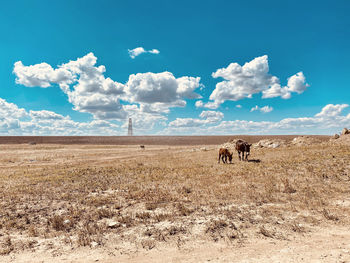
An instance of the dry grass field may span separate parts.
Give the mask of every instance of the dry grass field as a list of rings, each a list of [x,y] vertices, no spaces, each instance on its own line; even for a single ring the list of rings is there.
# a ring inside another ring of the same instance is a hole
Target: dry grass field
[[[288,145],[276,148],[252,148],[250,162],[239,162],[235,152],[232,164],[217,164],[218,145],[206,143],[205,136],[201,145],[146,145],[144,151],[137,145],[0,144],[0,262],[7,262],[237,262],[350,262],[350,141],[350,136],[339,143],[328,142],[329,137],[321,137],[321,142],[308,145]],[[256,142],[257,138],[250,137],[251,141]],[[285,138],[289,141],[295,136]]]

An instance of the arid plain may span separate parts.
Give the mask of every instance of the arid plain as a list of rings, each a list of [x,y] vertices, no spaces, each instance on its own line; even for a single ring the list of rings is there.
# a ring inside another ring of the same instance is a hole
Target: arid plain
[[[335,140],[328,136],[312,136],[293,144],[292,136],[220,136],[102,137],[0,137],[0,262],[209,262],[350,262],[350,135],[345,135]],[[242,138],[254,144],[263,139],[285,140],[279,147],[264,147],[256,145],[252,148],[249,162],[239,162],[235,152],[232,164],[218,164],[218,147],[235,138]]]

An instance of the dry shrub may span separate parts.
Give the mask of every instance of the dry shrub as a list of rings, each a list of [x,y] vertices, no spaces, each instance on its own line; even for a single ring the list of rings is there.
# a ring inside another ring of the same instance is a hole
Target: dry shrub
[[[306,230],[305,227],[300,224],[296,222],[292,222],[294,223],[291,223],[291,227],[292,231],[299,233],[303,233],[307,231]]]
[[[187,230],[182,226],[172,226],[168,229],[167,230],[168,234],[172,236],[182,233],[180,234],[186,234],[187,232]]]
[[[187,186],[183,186],[182,189],[181,193],[189,194],[192,193],[192,189],[191,188]]]
[[[144,239],[146,240],[142,240],[141,243],[142,247],[145,249],[149,250],[153,249],[156,245],[156,244],[155,240],[151,239]]]
[[[160,222],[168,220],[171,220],[175,218],[175,215],[174,214],[166,213],[158,213],[154,215],[153,218],[156,222]]]
[[[276,192],[280,192],[279,191],[277,184],[277,181],[275,177],[273,176],[268,176],[264,184],[264,190],[263,198],[270,202],[276,201],[275,200],[275,196]]]
[[[260,233],[266,237],[273,238],[274,238],[275,235],[274,232],[273,233],[270,229],[269,231],[264,225],[260,227],[259,232]]]
[[[37,237],[39,236],[38,229],[33,225],[31,225],[28,230],[28,236],[33,237]]]
[[[148,210],[154,210],[158,207],[157,203],[148,202],[146,203],[145,204],[145,209]]]
[[[324,217],[328,220],[334,221],[338,221],[339,219],[339,217],[335,215],[330,213],[327,209],[323,209],[322,213]]]
[[[227,222],[226,222],[223,220],[212,220],[207,226],[206,231],[204,232],[209,233],[216,233],[214,232],[221,231],[223,229],[224,229],[228,226]]]
[[[230,223],[230,224],[225,221],[221,219],[217,220],[211,220],[207,225],[205,232],[207,234],[216,242],[220,239],[226,239],[231,241],[231,240],[243,237],[243,236],[234,223]]]
[[[164,232],[157,228],[153,227],[149,228],[143,233],[146,236],[151,237],[158,241],[166,241],[166,234]]]
[[[118,222],[120,222],[120,223],[125,225],[127,227],[131,227],[136,223],[134,219],[131,217],[133,216],[127,215],[123,216],[121,216],[118,218]]]
[[[291,185],[289,180],[286,178],[281,180],[283,181],[282,182],[284,186],[284,191],[282,192],[286,193],[290,193],[288,194],[295,193],[296,193],[296,189]]]
[[[99,219],[106,218],[111,218],[116,214],[113,211],[113,210],[105,208],[101,208],[97,210],[97,214]]]
[[[89,234],[85,231],[81,231],[83,230],[79,231],[78,232],[78,237],[77,242],[79,246],[89,246],[91,244],[92,240]]]
[[[136,213],[136,218],[138,218],[142,220],[146,220],[151,218],[151,214],[148,212],[139,212],[141,213]]]
[[[10,236],[6,236],[0,244],[1,245],[0,248],[0,255],[5,255],[9,254],[14,250],[14,246],[13,244]]]
[[[226,236],[228,239],[228,240],[232,241],[237,239],[240,240],[243,236],[240,231],[233,229],[231,229],[227,232]]]
[[[63,216],[57,215],[56,215],[51,218],[50,218],[48,222],[54,230],[58,231],[62,231],[66,230],[66,225],[65,227],[64,220],[65,220]]]
[[[194,212],[194,210],[187,207],[181,203],[179,203],[177,204],[177,208],[178,210],[180,215],[183,216],[188,216]]]
[[[91,242],[95,242],[99,244],[103,244],[103,234],[105,231],[105,229],[93,222],[85,222],[82,228],[79,229],[77,235],[78,237],[77,242],[79,246],[91,246]]]

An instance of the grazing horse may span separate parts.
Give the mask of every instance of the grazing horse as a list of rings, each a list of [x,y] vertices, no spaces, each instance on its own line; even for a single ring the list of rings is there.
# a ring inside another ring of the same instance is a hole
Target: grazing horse
[[[248,156],[250,155],[250,146],[253,145],[248,143],[248,142],[242,140],[238,140],[236,143],[235,149],[237,150],[238,154],[239,160],[248,160]],[[244,157],[244,153],[246,153],[245,158]],[[242,152],[242,156],[241,158],[241,154]]]
[[[230,163],[232,163],[232,157],[233,153],[230,153],[228,149],[224,148],[220,148],[219,151],[219,156],[218,163],[220,163],[220,158],[222,159],[223,163],[227,163],[227,156],[228,158]]]

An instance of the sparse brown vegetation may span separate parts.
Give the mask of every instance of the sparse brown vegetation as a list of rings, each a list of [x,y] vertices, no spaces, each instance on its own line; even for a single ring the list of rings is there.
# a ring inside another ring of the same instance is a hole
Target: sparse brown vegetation
[[[101,246],[122,250],[126,244],[147,250],[166,244],[182,247],[186,242],[205,240],[213,242],[239,242],[254,237],[284,240],[294,235],[299,235],[317,226],[349,223],[350,206],[341,204],[349,201],[350,185],[350,146],[324,142],[306,146],[291,146],[280,148],[260,148],[251,150],[251,158],[262,160],[258,163],[234,161],[232,165],[217,165],[217,147],[206,146],[207,151],[192,151],[193,147],[147,146],[147,151],[140,151],[138,146],[117,146],[9,145],[1,146],[0,167],[0,229],[1,255],[16,253],[24,249],[38,249],[34,242],[41,241],[40,246],[46,246],[53,250],[63,245],[74,249],[81,246],[92,247]]]

